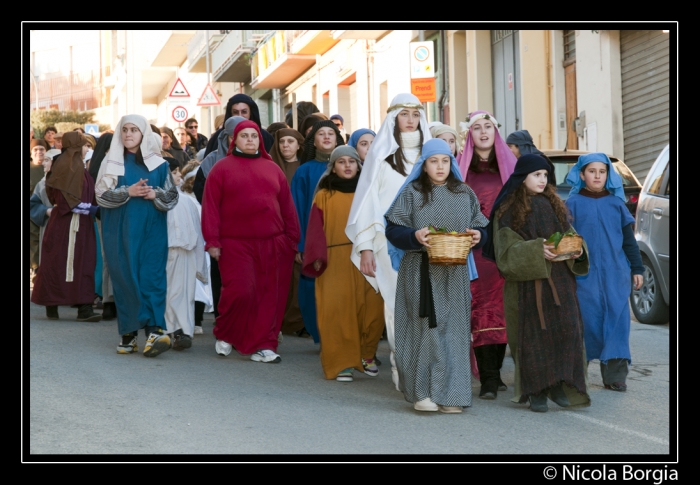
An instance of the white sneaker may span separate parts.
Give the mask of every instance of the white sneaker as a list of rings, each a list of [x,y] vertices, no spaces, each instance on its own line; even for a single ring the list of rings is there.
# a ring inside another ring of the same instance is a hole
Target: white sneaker
[[[266,349],[262,349],[251,355],[250,359],[256,362],[273,363],[277,363],[281,362],[281,357],[277,354],[271,350]]]
[[[414,403],[414,409],[418,411],[438,411],[438,405],[429,398],[426,398]]]
[[[280,331],[278,335],[278,343],[282,343],[283,339],[283,335],[281,331]]]
[[[216,342],[215,347],[217,354],[218,354],[222,356],[227,356],[231,353],[232,349],[231,345],[224,341],[220,340],[217,339]]]
[[[195,325],[193,334],[203,334],[203,330],[202,326],[196,326]]]

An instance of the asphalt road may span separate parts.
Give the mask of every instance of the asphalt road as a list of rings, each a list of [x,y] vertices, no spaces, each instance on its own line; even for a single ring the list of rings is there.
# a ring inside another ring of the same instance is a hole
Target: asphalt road
[[[545,455],[544,462],[573,454],[588,460],[622,458],[626,455],[657,455],[660,461],[674,449],[677,426],[675,393],[676,363],[670,371],[670,345],[677,349],[677,341],[670,342],[670,325],[652,326],[632,322],[631,340],[633,361],[626,394],[604,390],[597,361],[589,365],[590,408],[566,410],[549,401],[549,413],[532,413],[527,406],[511,402],[514,366],[508,353],[502,372],[503,380],[511,387],[492,402],[478,399],[479,384],[475,380],[473,405],[460,415],[416,412],[391,383],[387,342],[381,340],[377,356],[383,363],[377,378],[355,373],[355,382],[345,383],[324,380],[316,347],[310,339],[286,336],[278,351],[283,358],[280,364],[257,363],[235,353],[223,358],[215,353],[212,315],[205,316],[204,335],[196,335],[192,348],[182,352],[170,351],[150,360],[141,354],[117,355],[117,321],[90,323],[76,322],[77,308],[59,307],[60,321],[46,320],[44,308],[28,303],[23,322],[23,449],[36,459],[42,454],[73,455],[123,455],[215,455],[215,460],[244,461],[256,454],[269,461],[391,461],[440,459],[438,455],[453,455],[449,460],[478,461],[489,455],[505,455],[503,461],[521,461],[521,455]],[[141,350],[145,341],[142,333],[138,336]]]

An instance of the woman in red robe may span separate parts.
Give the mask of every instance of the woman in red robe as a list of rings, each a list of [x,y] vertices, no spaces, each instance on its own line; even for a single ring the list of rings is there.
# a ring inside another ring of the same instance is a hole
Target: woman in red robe
[[[277,353],[278,337],[283,319],[296,250],[300,235],[299,223],[290,190],[285,175],[268,154],[261,142],[262,135],[256,123],[244,120],[236,126],[228,156],[222,159],[212,168],[206,181],[202,207],[202,230],[208,253],[218,261],[221,274],[222,286],[214,333],[217,353],[226,356],[234,348],[241,354],[250,355],[253,361],[275,363],[282,361]]]
[[[93,322],[101,320],[101,315],[94,312],[92,308],[95,293],[94,274],[96,263],[96,240],[93,219],[98,207],[95,200],[94,183],[84,167],[83,158],[87,149],[86,140],[79,132],[68,132],[63,137],[63,152],[52,165],[46,179],[46,188],[47,196],[54,206],[45,231],[42,243],[41,266],[38,272],[31,299],[33,303],[46,306],[47,319],[59,319],[58,306],[79,304],[77,320]]]
[[[481,249],[475,249],[473,252],[479,278],[471,283],[472,294],[471,315],[472,346],[476,360],[481,387],[479,397],[483,399],[495,399],[499,390],[503,391],[507,389],[500,377],[500,371],[505,354],[507,339],[503,294],[505,280],[501,275],[494,261],[484,258]],[[490,216],[495,199],[503,186],[513,172],[517,160],[500,135],[496,119],[487,111],[474,111],[468,115],[466,123],[459,123],[462,131],[467,131],[464,150],[457,158],[461,172],[465,181],[475,192],[481,205],[481,210],[486,219]]]

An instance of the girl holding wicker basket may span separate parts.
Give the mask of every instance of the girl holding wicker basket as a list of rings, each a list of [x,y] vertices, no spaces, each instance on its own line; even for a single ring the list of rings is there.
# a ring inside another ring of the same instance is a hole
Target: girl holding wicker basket
[[[444,228],[447,232],[466,233],[471,236],[470,249],[480,247],[485,241],[483,228],[488,221],[481,211],[479,202],[473,190],[462,181],[458,166],[450,148],[443,139],[431,139],[423,145],[422,154],[385,216],[387,239],[396,247],[404,251],[400,261],[395,302],[395,346],[400,388],[408,402],[412,402],[417,411],[440,411],[444,413],[461,413],[463,407],[471,406],[472,391],[471,387],[470,348],[471,343],[470,316],[471,300],[470,283],[475,266],[467,264],[467,257],[463,257],[461,264],[444,265],[434,264],[428,256],[432,237],[429,226]]]

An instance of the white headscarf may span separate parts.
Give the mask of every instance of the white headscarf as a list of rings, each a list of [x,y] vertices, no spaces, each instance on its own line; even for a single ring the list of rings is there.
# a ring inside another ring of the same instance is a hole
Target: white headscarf
[[[448,125],[438,122],[437,124],[431,123],[430,131],[433,138],[437,138],[441,135],[447,133],[452,134],[455,138],[455,142],[457,154],[461,153],[462,147],[462,140],[459,134],[455,129]]]
[[[420,115],[420,129],[423,134],[423,144],[432,138],[422,104],[417,97],[409,93],[401,93],[394,97],[387,111],[387,115],[371,145],[365,159],[358,184],[353,201],[346,229],[346,234],[351,241],[355,241],[357,233],[356,223],[360,212],[364,204],[370,202],[366,200],[372,185],[377,183],[377,175],[382,162],[390,155],[396,152],[399,146],[394,137],[396,118],[400,111],[407,108],[419,109]],[[383,221],[383,214],[377,215]]]
[[[152,171],[163,163],[167,163],[161,156],[161,150],[152,130],[145,117],[135,114],[122,116],[115,129],[109,149],[98,173],[95,188],[96,195],[100,196],[105,192],[116,187],[119,176],[124,175],[124,146],[121,139],[121,131],[123,126],[128,123],[134,124],[141,131],[142,141],[139,147],[145,164],[149,171]]]

